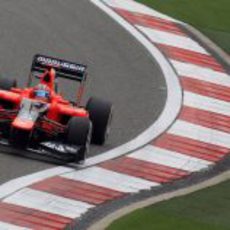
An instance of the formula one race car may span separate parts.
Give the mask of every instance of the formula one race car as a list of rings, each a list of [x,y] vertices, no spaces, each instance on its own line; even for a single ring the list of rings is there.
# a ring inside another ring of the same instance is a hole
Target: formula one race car
[[[111,103],[97,98],[90,98],[85,107],[80,106],[81,99],[83,94],[85,82],[87,77],[86,66],[42,55],[35,55],[32,64],[27,87],[23,89],[17,88],[17,84],[16,80],[5,78],[0,78],[0,143],[35,152],[36,153],[53,157],[70,162],[80,162],[84,161],[91,142],[101,145],[106,141],[109,133],[112,116],[112,107]],[[72,102],[64,99],[58,92],[58,77],[81,82],[77,95],[76,101]],[[33,85],[37,78],[38,84]]]

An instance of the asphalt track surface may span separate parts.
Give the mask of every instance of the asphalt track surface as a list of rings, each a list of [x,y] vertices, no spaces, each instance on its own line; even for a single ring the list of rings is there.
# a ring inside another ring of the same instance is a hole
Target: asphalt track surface
[[[134,138],[154,122],[163,109],[166,98],[166,88],[164,78],[158,66],[145,49],[129,34],[106,15],[88,1],[84,0],[48,0],[31,1],[27,0],[5,0],[0,2],[0,69],[1,75],[18,79],[19,86],[23,86],[26,82],[32,58],[35,53],[41,53],[87,64],[89,68],[89,76],[86,95],[84,101],[92,94],[112,101],[115,107],[114,118],[110,138],[104,147],[91,146],[91,155],[96,155],[120,145]],[[6,154],[0,147],[0,184],[17,177],[55,166],[53,163],[25,158],[16,155]],[[64,95],[68,98],[73,99],[75,94],[75,84],[62,82],[61,88]],[[9,150],[13,153],[18,151],[14,149]]]

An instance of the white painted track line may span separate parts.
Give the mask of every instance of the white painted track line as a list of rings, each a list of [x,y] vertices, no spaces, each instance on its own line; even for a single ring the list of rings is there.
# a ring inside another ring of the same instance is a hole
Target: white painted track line
[[[139,30],[145,34],[151,41],[158,44],[162,44],[171,46],[188,50],[194,51],[205,54],[208,54],[206,50],[205,50],[196,42],[191,39],[191,38],[174,34],[169,32],[162,31],[154,29],[141,26],[136,26]]]
[[[176,168],[179,169],[191,172],[198,171],[207,167],[212,164],[210,162],[189,156],[179,153],[160,148],[152,146],[153,145],[147,145],[147,146],[129,155],[128,156],[136,159],[158,164]]]
[[[230,116],[230,103],[225,101],[209,97],[201,95],[186,91],[184,91],[184,102],[183,104],[187,106],[203,110],[220,114]]]
[[[79,217],[84,213],[90,208],[94,207],[94,206],[83,202],[65,198],[44,192],[39,191],[28,188],[24,188],[11,196],[5,199],[3,202],[21,206],[38,210],[70,218],[75,218]]]
[[[219,85],[226,86],[230,87],[230,76],[225,73],[220,72],[212,70],[212,69],[201,67],[193,64],[176,61],[171,59],[171,62],[175,68],[179,75],[192,78],[195,79],[205,81],[212,83],[218,84]]]
[[[230,134],[201,126],[200,125],[196,125],[185,121],[179,120],[178,119],[168,131],[169,133],[185,137],[204,142],[209,144],[213,144],[221,147],[230,148]]]
[[[0,230],[31,230],[33,229],[18,226],[8,223],[7,223],[0,221]]]
[[[92,167],[86,169],[62,175],[62,177],[78,181],[80,181],[88,183],[107,188],[126,193],[135,193],[140,191],[141,190],[147,190],[151,188],[160,184],[152,182],[146,180],[123,174],[119,173],[109,170],[98,167]]]

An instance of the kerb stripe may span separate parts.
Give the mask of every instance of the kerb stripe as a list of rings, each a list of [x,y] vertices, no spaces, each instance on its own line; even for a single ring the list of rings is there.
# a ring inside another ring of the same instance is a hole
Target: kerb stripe
[[[188,91],[184,91],[184,100],[183,104],[186,106],[196,108],[202,110],[219,114],[227,116],[230,116],[230,103],[225,101],[220,100],[213,98],[197,94]]]
[[[127,157],[123,157],[116,160],[112,160],[101,164],[101,167],[118,172],[127,174],[133,176],[142,178],[148,180],[160,183],[165,183],[182,177],[188,175],[188,173],[182,170],[177,170],[169,167],[140,160],[132,158]]]
[[[193,64],[204,67],[209,68],[210,68],[217,71],[224,72],[224,70],[222,66],[211,56],[209,54],[205,54],[194,51],[188,50],[181,48],[175,47],[168,45],[164,45],[160,44],[159,47],[162,51],[163,50],[166,55],[171,59],[172,59]]]
[[[32,229],[42,229],[47,230],[62,229],[69,224],[72,220],[64,217],[52,214],[46,212],[42,212],[38,210],[28,208],[12,204],[2,203],[0,203],[0,220],[5,222],[9,222],[18,225],[31,228]]]
[[[226,73],[212,70],[213,69],[203,67],[189,63],[181,62],[171,59],[170,60],[177,72],[179,76],[184,76],[189,77],[195,79],[204,81],[228,87],[230,87],[230,77]]]
[[[132,12],[126,10],[120,9],[116,9],[115,7],[115,11],[125,18],[126,20],[132,24],[137,25],[138,25],[154,29],[163,30],[161,31],[166,31],[177,34],[181,35],[185,35],[185,33],[181,31],[176,24],[170,21],[152,16],[144,14]]]
[[[141,190],[147,190],[151,188],[152,187],[159,185],[158,183],[152,182],[139,178],[116,172],[99,167],[93,166],[95,167],[88,168],[84,170],[77,171],[75,172],[62,175],[62,177],[64,177],[70,179],[84,182],[99,186],[126,193],[135,193],[140,191]]]
[[[154,146],[166,149],[184,154],[191,156],[209,161],[213,161],[214,162],[218,161],[224,157],[230,150],[230,149],[215,145],[203,142],[189,138],[181,136],[173,135],[174,134],[165,133],[156,140],[155,139],[152,143]]]
[[[204,96],[213,98],[224,101],[229,102],[230,102],[230,88],[225,86],[223,86],[216,84],[203,81],[186,77],[181,77],[181,82],[184,90],[187,91]]]
[[[197,43],[190,38],[188,37],[178,35],[168,32],[158,30],[145,27],[141,26],[136,26],[140,31],[148,37],[151,42],[158,44],[169,45],[180,48],[188,50],[195,51],[201,53],[208,54],[206,50],[205,50]]]
[[[226,148],[230,148],[230,134],[213,129],[208,128],[198,125],[192,124],[192,123],[180,120],[177,120],[173,125],[168,131],[168,133],[180,136],[189,138],[203,142],[210,144],[211,144]]]
[[[31,186],[32,189],[36,189],[37,190],[47,192],[56,195],[75,200],[78,200],[92,204],[100,204],[106,201],[115,199],[122,196],[124,194],[123,193],[109,189],[90,184],[79,181],[72,180],[62,177],[54,177],[35,184]]]
[[[34,209],[53,214],[59,215],[65,217],[71,218],[75,218],[79,217],[84,213],[90,208],[94,207],[94,206],[87,203],[66,198],[58,196],[48,193],[28,188],[25,188],[5,199],[4,202],[21,206]]]
[[[215,113],[202,110],[190,107],[184,106],[183,105],[182,110],[179,116],[179,119],[196,124],[209,128],[215,129],[221,131],[228,133],[230,133],[230,116],[227,116]]]
[[[176,152],[171,151],[151,145],[148,145],[143,148],[129,155],[129,157],[131,157],[140,160],[163,165],[190,172],[198,171],[210,165],[212,163],[205,160],[200,159],[189,156]]]

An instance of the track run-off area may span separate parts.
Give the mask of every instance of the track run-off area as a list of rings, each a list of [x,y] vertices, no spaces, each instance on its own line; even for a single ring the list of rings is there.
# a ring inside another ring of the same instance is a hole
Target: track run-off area
[[[133,35],[148,51],[150,55],[154,56],[163,72],[168,90],[166,103],[160,117],[147,130],[131,141],[114,149],[108,151],[103,154],[88,159],[84,167],[77,169],[66,167],[58,167],[26,176],[4,184],[0,188],[1,207],[0,218],[0,226],[4,229],[55,229],[74,228],[81,220],[83,215],[90,211],[96,210],[98,206],[146,190],[150,190],[189,176],[193,173],[209,169],[228,155],[230,146],[229,122],[230,116],[230,96],[229,92],[230,82],[229,76],[219,62],[200,44],[189,36],[183,29],[183,24],[131,0],[91,0],[95,5],[115,20]]]

